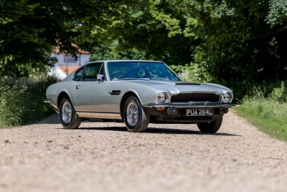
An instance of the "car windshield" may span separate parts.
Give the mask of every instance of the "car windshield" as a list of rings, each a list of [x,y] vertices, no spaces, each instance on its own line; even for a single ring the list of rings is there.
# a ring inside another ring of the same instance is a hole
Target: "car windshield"
[[[157,80],[176,81],[182,81],[178,78],[176,74],[166,67],[165,64],[161,63],[138,62],[111,62],[109,63],[108,64],[108,68],[110,79],[111,81],[120,80],[132,80],[136,79],[151,80]]]

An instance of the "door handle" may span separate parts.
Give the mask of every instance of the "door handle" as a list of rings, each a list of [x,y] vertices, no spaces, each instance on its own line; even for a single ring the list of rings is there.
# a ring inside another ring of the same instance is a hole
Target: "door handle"
[[[76,89],[79,89],[80,87],[80,85],[76,85]]]

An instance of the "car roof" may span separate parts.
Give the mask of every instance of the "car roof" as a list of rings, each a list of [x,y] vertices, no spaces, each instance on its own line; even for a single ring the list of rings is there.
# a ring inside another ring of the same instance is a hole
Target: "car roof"
[[[114,63],[119,62],[142,62],[157,63],[165,63],[161,61],[146,60],[100,60],[98,61],[92,61],[86,64],[89,64],[99,62],[116,62]]]
[[[74,78],[75,73],[79,71],[80,70],[81,70],[87,65],[95,63],[106,63],[111,62],[115,63],[119,62],[117,63],[128,62],[139,62],[154,63],[164,63],[163,61],[159,61],[147,60],[99,60],[97,61],[92,61],[83,65],[76,70],[74,71],[66,77],[63,81],[68,81],[72,80],[73,76]]]
[[[87,65],[89,65],[95,63],[111,62],[115,63],[119,62],[117,63],[128,62],[140,62],[155,63],[165,63],[161,61],[144,60],[99,60],[97,61],[92,61],[83,65],[73,72],[71,74],[76,72],[82,69]]]
[[[70,74],[67,76],[74,76],[74,74],[78,71],[82,69],[87,65],[95,63],[100,63],[107,62],[105,63],[111,62],[115,63],[119,62],[117,63],[128,62],[140,62],[155,63],[165,63],[161,61],[145,60],[99,60],[97,61],[92,61],[85,64],[80,67],[74,71]]]

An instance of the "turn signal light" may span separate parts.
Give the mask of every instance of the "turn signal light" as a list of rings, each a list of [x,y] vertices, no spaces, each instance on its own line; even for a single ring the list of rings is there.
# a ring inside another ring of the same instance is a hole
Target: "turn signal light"
[[[158,107],[155,109],[160,110],[165,110],[167,108],[163,107]]]

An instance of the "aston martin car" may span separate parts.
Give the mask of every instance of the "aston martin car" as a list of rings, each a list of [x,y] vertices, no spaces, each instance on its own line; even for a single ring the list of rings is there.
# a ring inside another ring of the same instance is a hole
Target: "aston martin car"
[[[91,62],[79,68],[68,76],[62,81],[48,87],[46,93],[47,99],[44,101],[51,104],[59,113],[61,122],[64,128],[78,128],[82,121],[88,120],[94,122],[124,122],[128,130],[132,132],[138,132],[145,131],[150,123],[196,124],[201,132],[208,133],[216,133],[221,126],[224,114],[226,114],[231,106],[233,98],[233,92],[228,88],[221,85],[209,83],[204,83],[184,82],[166,63],[159,61],[127,60],[108,60]]]

